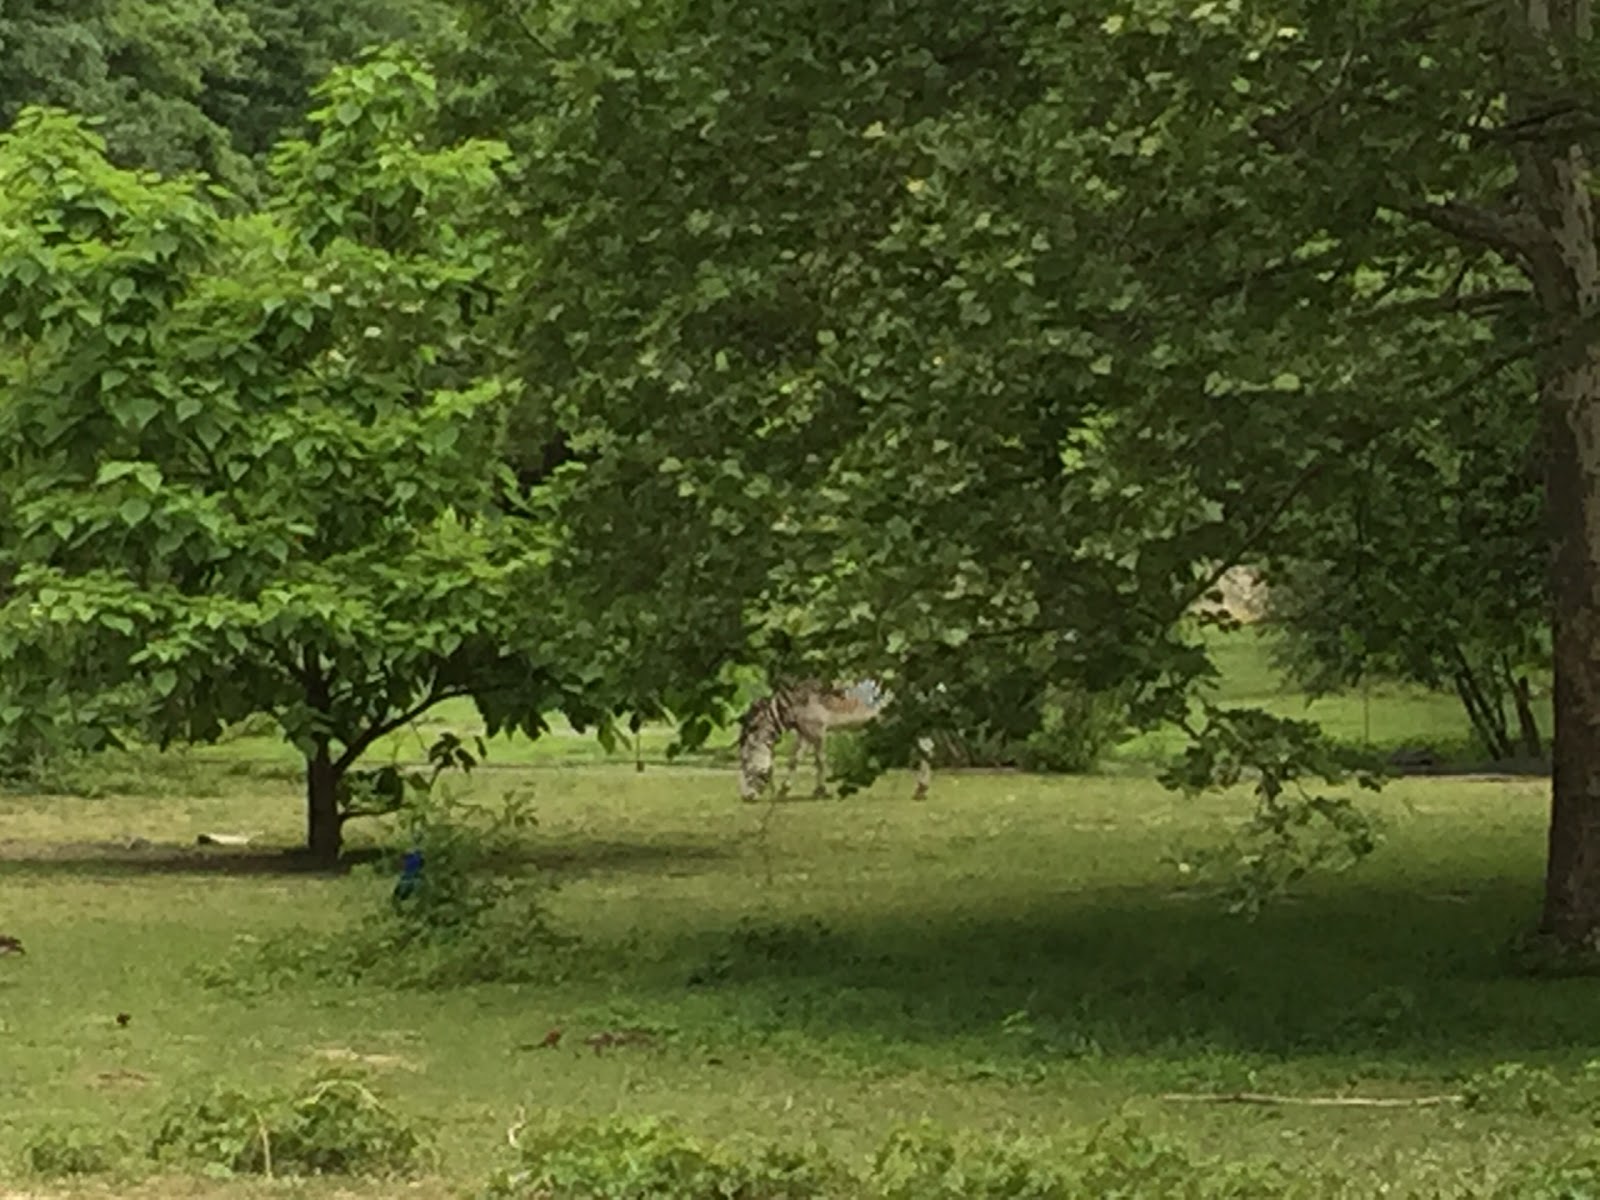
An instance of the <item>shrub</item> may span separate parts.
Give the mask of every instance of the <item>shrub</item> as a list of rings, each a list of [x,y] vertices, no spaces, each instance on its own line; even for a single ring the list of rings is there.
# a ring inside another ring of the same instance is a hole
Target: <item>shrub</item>
[[[765,1147],[747,1156],[706,1144],[655,1120],[611,1120],[594,1124],[550,1115],[518,1138],[517,1163],[492,1178],[487,1193],[488,1200],[541,1200],[554,1195],[570,1200],[803,1200],[852,1195],[847,1174],[820,1151]]]
[[[497,809],[469,804],[443,789],[410,796],[401,811],[400,838],[389,850],[375,889],[376,910],[349,936],[351,960],[356,976],[378,976],[409,987],[534,980],[549,976],[552,954],[572,941],[554,928],[546,906],[552,885],[515,860],[527,832],[535,823],[526,793],[507,794]],[[397,890],[394,880],[404,858],[409,853],[421,853],[421,871],[408,893]]]
[[[1126,705],[1120,696],[1107,693],[1093,693],[1079,689],[1053,688],[1041,708],[1039,724],[1019,750],[1019,765],[1033,771],[1073,774],[1086,773],[1094,770],[1103,754],[1126,733]]]
[[[28,1172],[44,1178],[62,1178],[105,1174],[116,1170],[131,1154],[132,1146],[123,1135],[95,1129],[75,1128],[49,1128],[39,1131],[24,1147],[24,1161]]]
[[[1469,1077],[1461,1086],[1464,1107],[1473,1111],[1541,1117],[1540,1116],[1600,1115],[1600,1061],[1590,1061],[1577,1072],[1563,1076],[1547,1068],[1518,1062],[1503,1062]]]
[[[414,1173],[429,1158],[424,1138],[392,1110],[359,1078],[342,1072],[324,1072],[294,1091],[257,1093],[221,1086],[176,1101],[164,1111],[149,1153],[159,1161],[199,1166],[218,1173],[261,1175],[406,1175]]]
[[[1273,1200],[1291,1193],[1290,1179],[1271,1165],[1231,1164],[1196,1158],[1177,1147],[1148,1137],[1128,1122],[1109,1122],[1078,1142],[996,1137],[969,1131],[952,1134],[929,1123],[892,1133],[862,1171],[852,1172],[816,1148],[782,1149],[770,1146],[743,1153],[706,1144],[656,1121],[612,1120],[596,1123],[549,1117],[518,1142],[517,1162],[492,1179],[485,1200],[646,1200],[802,1200],[849,1197],[853,1200],[1100,1200],[1111,1195],[1126,1200]]]
[[[955,727],[929,730],[934,740],[934,767],[1019,767],[1029,771],[1075,774],[1093,771],[1102,755],[1126,733],[1126,705],[1120,694],[1089,692],[1073,687],[1051,686],[1032,714],[1025,712],[1004,723],[957,709]],[[870,777],[872,764],[903,768],[914,760],[910,743],[887,746],[862,731],[841,731],[828,737],[829,764],[836,779]]]
[[[241,938],[232,956],[198,972],[204,984],[251,994],[307,978],[338,983],[370,981],[397,987],[438,988],[481,983],[549,979],[560,951],[573,941],[553,927],[546,905],[552,885],[515,862],[522,834],[534,823],[526,795],[506,795],[498,808],[467,803],[444,788],[412,789],[399,811],[399,832],[377,864],[357,870],[369,896],[358,918],[321,937],[295,929],[258,941]],[[413,887],[402,896],[395,889],[403,857],[414,851],[422,855],[422,870]]]
[[[929,1124],[892,1133],[875,1156],[868,1175],[869,1194],[878,1200],[1069,1200],[1074,1195],[1072,1179],[1042,1144],[999,1140],[972,1133],[949,1134]]]

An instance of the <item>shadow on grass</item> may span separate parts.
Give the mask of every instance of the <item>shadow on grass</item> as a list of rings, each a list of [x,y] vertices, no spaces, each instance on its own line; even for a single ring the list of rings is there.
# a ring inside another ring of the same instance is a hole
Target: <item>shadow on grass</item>
[[[1135,1056],[1163,1059],[1227,1056],[1351,1059],[1401,1073],[1406,1064],[1457,1065],[1600,1046],[1593,1015],[1600,1003],[1600,979],[1535,980],[1512,973],[1504,949],[1536,916],[1536,897],[1528,887],[1486,882],[1467,891],[1342,890],[1283,904],[1252,922],[1225,914],[1210,901],[1138,890],[1090,892],[1018,912],[931,913],[927,919],[845,925],[813,920],[744,925],[700,943],[698,963],[677,984],[723,1011],[719,1018],[754,1033],[798,1032],[811,1039],[882,1046],[947,1045],[979,1060],[1044,1063]]]
[[[114,878],[147,875],[248,876],[303,875],[337,876],[362,863],[376,861],[382,852],[364,849],[349,853],[336,867],[327,867],[299,848],[238,849],[204,846],[83,842],[50,844],[26,843],[0,844],[0,876],[69,876]]]
[[[122,878],[147,875],[194,876],[239,876],[346,875],[353,867],[382,861],[385,851],[367,846],[348,850],[335,868],[321,864],[301,848],[228,848],[196,845],[101,843],[0,843],[0,876]],[[682,873],[692,865],[696,870],[727,856],[728,850],[705,843],[656,839],[648,841],[596,840],[573,846],[544,847],[530,846],[527,851],[492,857],[491,864],[505,870],[533,868],[571,876],[630,871]]]

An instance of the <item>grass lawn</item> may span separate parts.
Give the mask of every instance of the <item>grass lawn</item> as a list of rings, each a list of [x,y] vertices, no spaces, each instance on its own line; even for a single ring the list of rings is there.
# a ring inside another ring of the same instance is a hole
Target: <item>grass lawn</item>
[[[928,804],[912,805],[903,775],[848,803],[738,807],[723,773],[598,768],[537,773],[542,826],[528,849],[563,885],[553,899],[556,918],[585,939],[559,979],[430,995],[317,984],[248,997],[201,986],[194,969],[227,953],[236,934],[319,928],[376,903],[388,881],[231,872],[229,854],[95,848],[135,837],[179,843],[205,828],[254,824],[287,843],[296,835],[292,791],[240,791],[208,801],[12,799],[5,805],[4,928],[26,936],[29,956],[0,961],[0,1072],[9,1100],[0,1114],[0,1160],[12,1163],[41,1127],[69,1122],[143,1127],[171,1094],[203,1081],[288,1082],[320,1062],[365,1054],[405,1111],[439,1132],[444,1180],[467,1183],[484,1174],[518,1105],[552,1105],[585,1113],[667,1114],[708,1135],[810,1133],[848,1154],[865,1150],[891,1126],[927,1115],[945,1123],[1044,1130],[1131,1110],[1200,1146],[1382,1176],[1507,1162],[1578,1128],[1579,1121],[1433,1109],[1368,1112],[1186,1106],[1156,1099],[1164,1091],[1252,1090],[1395,1095],[1454,1090],[1461,1076],[1506,1060],[1578,1065],[1596,1053],[1595,982],[1530,982],[1503,973],[1497,951],[1535,910],[1544,798],[1540,784],[1410,780],[1380,799],[1391,837],[1376,858],[1249,923],[1227,916],[1160,865],[1163,851],[1208,834],[1234,810],[1226,802],[1182,803],[1141,780],[948,777]],[[582,1036],[623,1025],[658,1028],[658,1044],[593,1054]],[[573,1049],[531,1049],[554,1027]],[[767,937],[740,936],[740,922],[757,922]]]
[[[1476,1196],[1592,1128],[1582,1113],[1530,1103],[1383,1109],[1191,1105],[1164,1094],[1248,1090],[1307,1096],[1411,1097],[1457,1091],[1466,1078],[1504,1061],[1543,1064],[1568,1077],[1600,1052],[1600,981],[1522,979],[1503,967],[1501,949],[1536,913],[1547,789],[1542,781],[1405,780],[1373,801],[1388,831],[1381,850],[1353,872],[1317,880],[1252,923],[1231,915],[1161,860],[1209,838],[1245,810],[1242,797],[1183,801],[1136,773],[1079,778],[946,773],[921,805],[902,771],[846,802],[740,806],[730,771],[693,765],[635,773],[630,763],[576,763],[548,756],[472,778],[478,795],[529,787],[541,819],[522,849],[559,886],[550,901],[555,920],[582,940],[535,982],[417,994],[381,985],[305,983],[253,991],[206,986],[199,973],[233,953],[238,937],[325,931],[380,910],[391,881],[362,873],[325,878],[272,870],[259,856],[191,846],[202,830],[248,830],[285,847],[299,840],[298,784],[285,772],[208,773],[196,792],[167,757],[175,785],[146,796],[0,797],[0,930],[23,937],[29,954],[0,960],[0,1175],[23,1194],[182,1196],[470,1195],[507,1152],[505,1132],[519,1110],[667,1117],[708,1138],[813,1139],[846,1157],[864,1156],[893,1128],[926,1117],[950,1126],[1050,1134],[1124,1114],[1203,1153],[1280,1161],[1330,1195]],[[221,1080],[259,1086],[291,1083],[330,1062],[362,1064],[399,1110],[438,1139],[439,1166],[418,1184],[296,1184],[161,1178],[66,1183],[28,1178],[20,1164],[43,1130],[77,1125],[147,1138],[161,1107],[191,1087]],[[650,1043],[591,1051],[586,1036],[629,1026],[654,1030]],[[553,1029],[565,1031],[559,1048],[538,1048]]]

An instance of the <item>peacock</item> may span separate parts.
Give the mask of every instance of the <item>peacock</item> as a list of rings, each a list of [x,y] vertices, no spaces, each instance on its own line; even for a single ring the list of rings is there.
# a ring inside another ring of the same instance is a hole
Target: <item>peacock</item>
[[[392,892],[392,902],[397,906],[414,895],[421,886],[424,856],[421,850],[413,849],[405,854],[402,860],[402,870]]]

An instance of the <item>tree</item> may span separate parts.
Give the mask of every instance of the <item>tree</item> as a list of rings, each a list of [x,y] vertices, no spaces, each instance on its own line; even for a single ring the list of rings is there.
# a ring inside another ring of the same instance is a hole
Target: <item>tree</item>
[[[216,0],[219,12],[250,31],[237,55],[208,62],[198,103],[211,120],[230,133],[233,149],[253,160],[264,161],[282,137],[301,134],[311,91],[337,65],[351,61],[371,46],[390,45],[436,35],[449,21],[449,6],[442,0],[355,0],[335,6],[308,0],[286,3],[275,0]]]
[[[1484,751],[1499,760],[1542,757],[1543,739],[1530,678],[1548,678],[1547,564],[1538,463],[1530,450],[1537,428],[1533,406],[1471,396],[1375,443],[1342,467],[1337,496],[1325,488],[1327,508],[1295,523],[1293,536],[1283,538],[1271,568],[1273,627],[1284,634],[1279,659],[1313,693],[1348,687],[1374,677],[1400,678],[1456,693]]]
[[[232,183],[247,179],[248,166],[232,146],[227,129],[209,116],[203,104],[207,73],[233,71],[255,38],[247,21],[214,0],[95,0],[73,6],[70,15],[59,5],[32,0],[11,0],[0,13],[0,128],[8,127],[25,105],[57,106],[101,119],[110,154],[118,163],[170,172],[199,169]]]
[[[650,570],[659,607],[718,617],[656,652],[691,659],[809,653],[923,679],[967,652],[1031,659],[1039,676],[1140,684],[1145,715],[1187,720],[1184,698],[1205,663],[1173,623],[1223,566],[1294,544],[1296,514],[1357,484],[1344,466],[1392,439],[1419,438],[1464,400],[1525,408],[1539,391],[1554,540],[1556,754],[1545,930],[1569,948],[1600,938],[1600,658],[1589,643],[1600,592],[1600,500],[1591,485],[1600,381],[1590,335],[1598,263],[1586,179],[1593,73],[1588,0],[1525,0],[1493,5],[1144,3],[1093,13],[1039,0],[949,8],[913,3],[872,19],[843,5],[674,6],[641,0],[598,10],[477,5],[464,118],[501,129],[529,165],[520,189],[534,224],[524,246],[548,285],[523,305],[546,427],[569,425],[600,457],[573,478],[567,512],[610,534],[616,559],[586,563],[594,581]],[[1281,783],[1305,744],[1296,731],[1213,710],[1193,762],[1234,765],[1252,738]],[[716,597],[689,594],[651,545],[703,555],[722,585]],[[1293,827],[1276,784],[1262,792],[1274,837]],[[631,494],[644,496],[646,521],[617,523]]]
[[[515,726],[537,734],[546,711],[563,706],[580,722],[594,716],[580,680],[542,655],[541,582],[550,550],[514,485],[496,470],[511,394],[484,318],[496,295],[495,238],[484,217],[497,203],[505,149],[491,142],[427,143],[435,82],[405,55],[384,53],[335,74],[319,91],[314,140],[282,143],[272,160],[273,197],[256,213],[224,218],[193,179],[161,180],[108,165],[101,140],[68,114],[31,108],[0,145],[0,568],[9,581],[0,609],[1,726],[59,716],[101,739],[130,728],[161,740],[214,738],[224,723],[254,712],[272,712],[307,759],[307,847],[322,862],[336,858],[353,791],[346,776],[372,742],[449,696],[473,696],[493,731]]]

